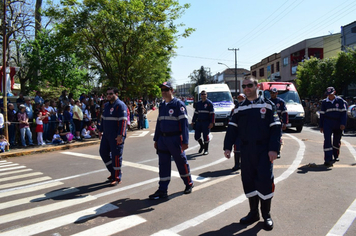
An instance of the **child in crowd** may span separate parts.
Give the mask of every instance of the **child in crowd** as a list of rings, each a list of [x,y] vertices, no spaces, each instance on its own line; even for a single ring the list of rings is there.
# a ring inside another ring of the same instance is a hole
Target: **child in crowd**
[[[52,143],[53,144],[59,144],[64,143],[59,133],[59,130],[57,129],[55,129],[55,132],[53,136]]]
[[[70,132],[65,132],[63,126],[59,126],[58,129],[60,137],[63,141],[63,142],[68,143],[69,141],[67,137],[67,134],[70,134]]]
[[[99,136],[98,135],[97,127],[94,121],[91,121],[90,124],[90,126],[88,126],[88,130],[90,131],[90,135],[93,137]]]
[[[88,127],[87,124],[82,125],[84,126],[81,132],[81,136],[86,139],[92,138],[92,136],[90,134],[90,130],[87,130]]]
[[[0,135],[0,153],[1,153],[5,152],[5,147],[9,145],[9,144],[6,139],[4,135]]]
[[[36,130],[35,130],[37,134],[37,144],[40,145],[45,145],[45,142],[43,140],[43,121],[41,121],[45,118],[39,110],[36,110],[35,114],[37,114],[36,122],[37,126],[36,124]]]

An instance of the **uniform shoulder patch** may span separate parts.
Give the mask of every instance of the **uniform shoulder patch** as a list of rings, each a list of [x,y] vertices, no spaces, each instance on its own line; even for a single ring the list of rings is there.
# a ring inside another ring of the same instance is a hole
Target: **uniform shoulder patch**
[[[183,106],[179,109],[183,112],[184,110],[185,112],[185,108]]]

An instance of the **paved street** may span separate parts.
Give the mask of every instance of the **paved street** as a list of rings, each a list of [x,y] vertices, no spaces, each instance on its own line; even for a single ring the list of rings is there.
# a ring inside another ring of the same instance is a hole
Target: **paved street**
[[[63,235],[118,235],[123,236],[156,235],[214,236],[227,235],[356,235],[356,151],[356,140],[354,135],[345,135],[342,140],[340,160],[331,168],[324,168],[323,163],[323,135],[315,128],[305,126],[301,134],[292,129],[283,134],[284,144],[280,159],[276,160],[274,167],[276,189],[271,212],[275,227],[270,233],[263,230],[263,221],[246,227],[238,223],[240,218],[246,215],[249,209],[248,202],[244,196],[239,171],[232,173],[233,160],[228,160],[223,156],[222,144],[226,131],[222,129],[215,129],[211,134],[210,154],[206,156],[198,155],[198,144],[194,139],[194,132],[190,133],[190,141],[187,153],[195,186],[192,193],[188,195],[181,194],[185,186],[180,178],[175,165],[172,160],[172,178],[169,188],[169,198],[165,200],[149,200],[148,196],[156,191],[158,186],[158,158],[153,147],[153,135],[156,122],[157,110],[149,113],[150,128],[146,130],[130,132],[125,142],[122,183],[114,187],[108,187],[106,179],[109,174],[99,156],[99,145],[81,147],[0,160],[0,235]],[[191,119],[194,110],[190,104],[187,108]]]

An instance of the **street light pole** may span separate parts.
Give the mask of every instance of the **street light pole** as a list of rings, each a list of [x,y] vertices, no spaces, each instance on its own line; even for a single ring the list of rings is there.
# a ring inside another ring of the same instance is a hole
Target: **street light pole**
[[[228,50],[236,52],[235,53],[235,95],[237,99],[238,94],[236,93],[238,93],[237,90],[237,51],[239,51],[239,48],[228,48]]]
[[[7,72],[6,67],[7,69],[6,56],[6,2],[8,1],[4,0],[3,3],[3,20],[2,24],[3,28],[3,64],[2,68],[3,72],[3,81],[2,87],[3,91],[3,95],[4,115],[4,131],[5,137],[8,141],[9,140],[8,135],[8,126],[7,122],[8,118],[7,113],[7,99],[6,86]],[[10,148],[7,146],[6,145],[5,150],[7,150]]]

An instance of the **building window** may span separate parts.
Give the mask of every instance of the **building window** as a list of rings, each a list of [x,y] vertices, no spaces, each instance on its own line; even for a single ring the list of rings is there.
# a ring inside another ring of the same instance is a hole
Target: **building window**
[[[283,66],[287,66],[289,61],[288,58],[289,57],[285,57],[283,60]]]
[[[252,72],[252,76],[257,77],[257,73],[258,72],[254,71]]]
[[[354,28],[351,28],[351,33],[356,33],[356,27],[352,27]]]
[[[280,61],[276,62],[276,71],[279,72],[280,70],[280,62],[278,62]]]
[[[274,71],[274,64],[271,64],[271,72],[273,75]]]
[[[264,68],[261,68],[259,71],[259,77],[263,77],[264,75]]]

